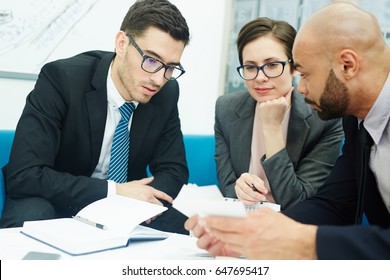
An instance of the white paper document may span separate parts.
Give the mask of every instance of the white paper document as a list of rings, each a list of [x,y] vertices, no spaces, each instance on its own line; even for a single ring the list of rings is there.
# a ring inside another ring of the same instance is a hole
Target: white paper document
[[[78,219],[74,218],[65,218],[36,221],[25,221],[21,232],[30,237],[72,255],[77,255],[90,253],[127,246],[128,241],[153,240],[166,239],[169,235],[168,233],[141,226],[139,224],[165,211],[168,208],[157,205],[133,199],[118,195],[114,195],[97,201],[87,206],[77,213]]]
[[[269,207],[276,211],[280,211],[280,205],[268,202],[260,202],[250,206],[246,206],[240,201],[236,199],[224,198],[217,185],[203,186],[198,186],[194,184],[187,184],[189,185],[184,185],[176,198],[173,202],[173,207],[188,217],[195,215],[205,216],[210,215],[233,217],[245,217],[248,211],[251,211],[263,207]]]

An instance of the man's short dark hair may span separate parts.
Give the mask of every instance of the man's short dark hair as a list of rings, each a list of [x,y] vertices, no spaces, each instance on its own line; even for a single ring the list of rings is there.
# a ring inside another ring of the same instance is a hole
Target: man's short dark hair
[[[174,39],[182,41],[187,45],[189,42],[189,29],[185,20],[178,8],[167,0],[138,0],[129,9],[123,21],[120,29],[125,32],[135,37],[142,36],[145,30],[152,26],[156,27],[172,36]]]

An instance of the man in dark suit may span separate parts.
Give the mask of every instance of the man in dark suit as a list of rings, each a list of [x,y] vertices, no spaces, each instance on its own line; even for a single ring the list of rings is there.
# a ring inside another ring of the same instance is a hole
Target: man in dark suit
[[[300,29],[294,43],[293,54],[295,68],[301,75],[298,91],[304,94],[308,103],[317,110],[323,119],[328,119],[343,116],[345,139],[342,156],[338,159],[331,174],[315,196],[297,204],[282,213],[265,208],[250,213],[246,219],[207,217],[200,220],[195,216],[186,221],[186,228],[199,237],[198,246],[215,255],[243,256],[254,259],[390,259],[390,182],[389,178],[390,142],[390,50],[383,39],[378,22],[372,15],[347,2],[337,2],[324,7],[312,16]],[[367,217],[370,226],[361,226],[363,212]],[[366,156],[368,166],[364,165]],[[363,150],[368,150],[365,156]]]
[[[170,206],[173,198],[188,180],[188,172],[177,104],[179,96],[179,88],[176,79],[185,72],[179,60],[189,40],[189,31],[186,21],[176,7],[166,0],[146,0],[137,2],[128,11],[115,38],[115,53],[99,51],[86,52],[67,59],[52,62],[43,67],[33,90],[27,97],[26,104],[17,126],[9,163],[5,169],[7,196],[1,223],[3,227],[21,226],[24,221],[71,216],[90,203],[113,194],[117,194],[161,205],[166,205],[170,209],[151,222],[150,226],[158,229],[176,232],[184,232],[184,216]],[[134,110],[126,127],[130,145],[125,162],[124,180],[110,179],[110,154],[116,128],[122,117],[119,107],[129,102]],[[154,177],[147,178],[147,166]]]

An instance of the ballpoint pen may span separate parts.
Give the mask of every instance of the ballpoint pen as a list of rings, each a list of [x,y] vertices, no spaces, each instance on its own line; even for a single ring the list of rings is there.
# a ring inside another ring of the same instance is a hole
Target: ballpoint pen
[[[80,216],[72,216],[72,218],[76,220],[92,226],[100,229],[107,230],[108,228],[106,226],[99,223],[94,222]]]
[[[263,194],[255,187],[256,186],[252,183],[250,187],[252,188],[252,190],[261,194]],[[268,202],[266,200],[264,201],[260,201],[257,203],[263,204],[264,202]]]
[[[251,185],[252,190],[258,192],[259,192],[257,188],[255,187],[253,183]]]

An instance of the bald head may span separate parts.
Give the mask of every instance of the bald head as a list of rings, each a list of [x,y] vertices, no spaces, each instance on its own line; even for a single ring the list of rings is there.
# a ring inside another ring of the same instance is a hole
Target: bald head
[[[365,51],[376,47],[381,49],[385,48],[385,42],[382,37],[380,26],[376,18],[369,13],[350,3],[346,2],[335,2],[324,7],[315,13],[312,17],[307,20],[299,31],[296,40],[297,44],[302,40],[315,42],[321,51],[332,52],[328,55],[332,55],[334,52],[344,48],[348,48],[359,51]]]
[[[339,114],[351,114],[363,118],[371,107],[379,93],[390,71],[390,52],[383,38],[379,24],[373,15],[348,2],[335,2],[324,7],[315,13],[306,21],[298,32],[293,47],[293,58],[296,69],[301,73],[302,81],[299,85],[298,90],[303,93],[325,111],[325,103],[329,108],[340,103],[341,98],[345,101],[343,108],[339,108]]]

